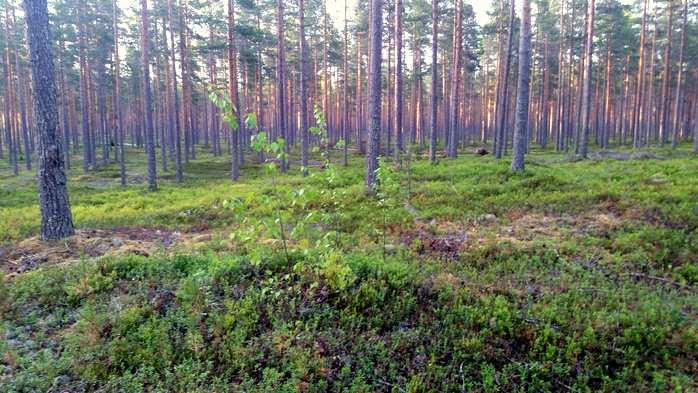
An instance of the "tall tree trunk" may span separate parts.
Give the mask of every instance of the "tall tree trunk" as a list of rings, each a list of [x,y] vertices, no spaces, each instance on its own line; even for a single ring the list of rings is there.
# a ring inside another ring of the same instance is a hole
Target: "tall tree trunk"
[[[462,42],[461,38],[462,30],[462,0],[455,0],[453,41],[452,50],[453,59],[451,66],[451,78],[449,120],[449,133],[448,156],[454,159],[457,155],[458,137],[459,100],[461,60],[461,52]]]
[[[278,135],[286,141],[283,148],[288,149],[288,140],[286,128],[286,114],[285,82],[285,75],[284,71],[285,63],[284,25],[284,15],[283,0],[277,0],[277,59],[276,64],[277,68],[276,72],[277,80],[276,96],[277,118],[277,129]],[[286,161],[281,163],[282,171],[286,171],[288,166]]]
[[[33,77],[33,101],[39,140],[39,160],[38,183],[41,217],[41,238],[46,241],[57,240],[74,235],[74,229],[68,194],[64,163],[64,153],[61,139],[58,134],[58,117],[56,85],[47,5],[46,0],[24,0],[24,7],[31,68]]]
[[[299,68],[300,90],[300,120],[302,172],[303,176],[307,176],[309,140],[307,118],[308,113],[307,102],[307,97],[306,54],[305,31],[305,7],[304,0],[299,0]]]
[[[438,66],[437,62],[438,42],[438,0],[432,0],[432,43],[431,86],[431,102],[430,135],[430,142],[429,155],[431,164],[436,162],[437,125],[437,99],[438,77]]]
[[[124,157],[124,134],[120,100],[121,99],[120,82],[120,67],[119,48],[118,5],[117,0],[113,0],[113,20],[114,60],[114,108],[115,136],[119,139],[117,140],[118,150],[118,158],[120,169],[120,179],[122,187],[126,185],[126,169]]]
[[[238,116],[238,124],[242,123],[240,105],[238,93],[238,82],[237,75],[236,54],[235,37],[234,0],[228,0],[228,65],[229,81],[228,92],[235,111],[235,116]],[[237,181],[239,174],[238,130],[231,129],[231,181]]]
[[[402,13],[402,0],[395,0],[395,55],[394,96],[395,107],[393,120],[395,137],[395,156],[398,157],[403,149],[403,127],[402,123],[403,117],[403,86],[402,63],[402,32],[403,28]]]
[[[582,158],[587,158],[588,154],[588,144],[590,129],[591,92],[592,72],[592,65],[594,22],[595,0],[587,0],[588,4],[587,15],[586,38],[585,51],[585,69],[583,82],[582,111],[582,131],[580,149],[579,153]]]
[[[668,11],[667,34],[664,55],[663,77],[662,92],[660,107],[659,132],[662,145],[668,141],[669,110],[671,101],[669,93],[671,78],[671,53],[673,22],[673,12],[674,4],[673,0],[669,0],[667,4]]]
[[[531,28],[531,15],[530,0],[523,0],[522,11],[519,50],[519,65],[518,78],[515,130],[514,128],[512,160],[511,169],[514,171],[524,171],[524,154],[526,149],[529,109],[530,88]]]
[[[504,153],[505,147],[507,143],[507,135],[505,131],[507,114],[509,75],[511,64],[512,45],[515,16],[515,0],[510,0],[509,20],[509,24],[506,48],[506,52],[504,60],[504,65],[502,69],[502,74],[498,83],[501,87],[500,97],[498,97],[497,112],[496,118],[497,124],[495,128],[497,135],[495,139],[494,152],[496,158],[501,158]]]
[[[89,113],[90,109],[88,89],[87,84],[88,72],[87,68],[86,53],[87,48],[84,16],[85,0],[81,0],[77,7],[78,15],[78,30],[79,52],[80,80],[80,93],[81,109],[83,146],[83,170],[85,173],[89,170],[91,161],[90,158],[91,146]]]
[[[641,145],[641,134],[640,130],[642,122],[642,108],[644,84],[645,66],[645,36],[647,12],[647,6],[648,0],[643,0],[643,10],[641,26],[640,47],[636,88],[634,100],[633,109],[631,128],[631,132],[633,139],[633,147],[638,149]]]
[[[369,119],[370,125],[369,130],[368,147],[365,165],[365,183],[366,191],[374,194],[377,181],[378,156],[380,148],[381,104],[381,75],[382,45],[381,41],[382,25],[382,0],[371,0],[370,29],[370,38],[369,42],[370,48],[369,75]]]
[[[672,148],[677,148],[679,137],[679,113],[680,103],[682,102],[683,76],[683,70],[684,66],[683,62],[684,58],[684,53],[686,42],[686,35],[688,12],[688,0],[684,0],[680,43],[679,50],[678,70],[676,91],[675,96],[675,103],[672,122]]]
[[[141,63],[143,107],[143,111],[145,123],[145,136],[148,172],[148,182],[149,190],[153,191],[157,190],[156,166],[156,160],[154,134],[152,111],[152,100],[150,87],[149,56],[149,21],[147,4],[147,0],[140,0],[141,10],[141,35],[140,39],[141,51]]]
[[[170,46],[170,68],[172,80],[171,83],[171,100],[173,104],[172,112],[173,124],[174,130],[173,130],[175,142],[175,173],[177,182],[182,182],[183,178],[181,142],[180,103],[179,95],[177,87],[177,78],[175,58],[176,54],[175,45],[175,25],[173,0],[167,0]]]
[[[343,104],[342,115],[342,131],[344,140],[343,153],[343,162],[344,166],[348,166],[348,147],[349,141],[348,118],[348,100],[347,95],[348,73],[348,30],[347,7],[347,0],[344,0],[344,45],[343,68],[342,99]]]

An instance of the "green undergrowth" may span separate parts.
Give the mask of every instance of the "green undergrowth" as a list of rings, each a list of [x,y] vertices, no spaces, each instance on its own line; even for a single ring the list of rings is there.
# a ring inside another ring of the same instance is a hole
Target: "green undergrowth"
[[[663,160],[570,160],[559,154],[535,151],[527,157],[526,174],[510,174],[507,162],[469,155],[432,165],[420,157],[404,157],[400,165],[386,160],[380,169],[381,187],[374,198],[364,195],[362,157],[351,157],[348,168],[337,164],[340,152],[332,152],[334,164],[323,170],[312,166],[309,177],[302,177],[293,155],[291,171],[271,177],[250,155],[238,183],[229,182],[227,158],[204,157],[185,166],[185,183],[177,184],[165,173],[155,194],[145,191],[143,158],[130,152],[128,188],[119,187],[118,168],[112,165],[83,174],[75,162],[69,185],[77,228],[150,227],[212,235],[194,248],[187,243],[146,257],[134,255],[104,257],[37,269],[0,280],[0,391],[142,392],[385,392],[696,391],[698,352],[698,160],[684,151],[657,150]],[[38,230],[38,211],[32,175],[11,176],[0,167],[0,244],[9,249]]]
[[[271,255],[254,264],[246,257],[230,255],[181,255],[169,258],[128,257],[28,273],[8,285],[10,308],[3,318],[5,362],[14,377],[0,381],[3,391],[150,391],[289,391],[408,391],[412,392],[601,390],[606,391],[692,391],[697,349],[696,299],[678,288],[604,274],[591,267],[573,263],[545,244],[525,250],[506,245],[481,256],[477,264],[462,266],[417,263],[410,259],[383,258],[373,255]]]

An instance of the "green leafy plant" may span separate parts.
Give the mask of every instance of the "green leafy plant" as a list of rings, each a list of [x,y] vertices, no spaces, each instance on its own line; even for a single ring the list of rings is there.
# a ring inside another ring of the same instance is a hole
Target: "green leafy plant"
[[[273,200],[269,201],[271,203],[276,214],[276,223],[279,229],[279,235],[287,261],[289,260],[288,243],[282,215],[282,210],[277,178],[280,169],[279,166],[283,166],[287,156],[285,149],[285,142],[283,138],[279,138],[275,141],[270,141],[266,132],[262,131],[251,137],[251,145],[252,149],[258,152],[263,152],[272,158],[267,160],[265,167],[266,173],[270,175],[272,180],[273,196]],[[247,118],[252,128],[256,128],[256,117],[249,117]],[[277,159],[279,164],[277,166]]]

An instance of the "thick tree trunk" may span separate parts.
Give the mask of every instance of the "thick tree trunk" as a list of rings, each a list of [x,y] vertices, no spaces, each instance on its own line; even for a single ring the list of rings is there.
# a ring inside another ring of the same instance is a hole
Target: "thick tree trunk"
[[[60,239],[73,235],[74,230],[68,194],[64,163],[64,153],[61,139],[58,134],[58,108],[51,38],[46,0],[24,0],[25,17],[27,26],[27,36],[32,74],[34,111],[36,115],[36,123],[39,136],[39,160],[38,183],[41,217],[41,238],[47,241]]]
[[[382,25],[382,0],[371,0],[370,33],[370,38],[369,42],[370,48],[369,77],[369,130],[368,147],[365,165],[365,187],[367,192],[374,193],[377,182],[378,157],[380,146],[381,110],[381,75],[382,45],[381,41]]]
[[[530,88],[531,28],[531,13],[530,0],[523,0],[522,11],[519,50],[519,66],[517,88],[517,102],[515,111],[516,117],[513,141],[513,148],[511,169],[514,171],[524,171],[524,154],[526,149],[529,109]]]

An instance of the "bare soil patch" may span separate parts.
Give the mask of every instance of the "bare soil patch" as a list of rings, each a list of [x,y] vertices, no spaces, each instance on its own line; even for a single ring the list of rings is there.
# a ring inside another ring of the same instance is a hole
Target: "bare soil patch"
[[[43,242],[37,237],[32,237],[24,240],[15,245],[0,247],[0,271],[10,276],[32,270],[41,267],[76,261],[85,258],[95,258],[105,256],[133,254],[147,256],[159,251],[166,251],[180,245],[203,242],[211,239],[211,235],[203,231],[207,228],[194,228],[202,231],[192,231],[184,233],[160,228],[115,228],[106,230],[100,229],[93,229],[77,230],[75,236],[58,242]]]
[[[515,243],[530,242],[537,239],[568,239],[580,235],[604,236],[623,225],[623,219],[611,211],[588,212],[578,215],[562,214],[558,215],[514,210],[502,218],[489,214],[484,215],[475,220],[465,222],[435,221],[428,222],[417,220],[414,226],[401,234],[403,243],[411,247],[417,254],[444,260],[456,260],[463,253],[493,242],[507,241]]]

